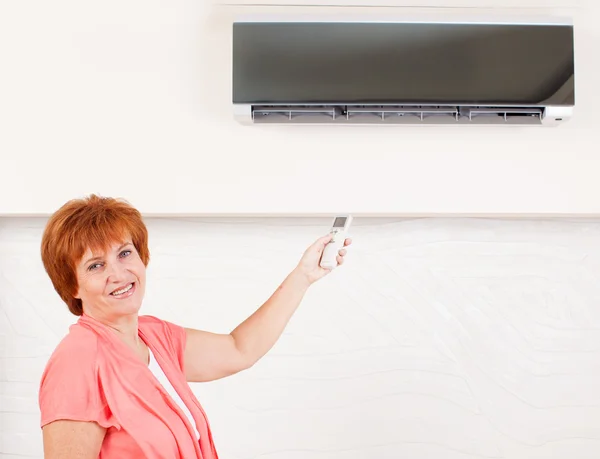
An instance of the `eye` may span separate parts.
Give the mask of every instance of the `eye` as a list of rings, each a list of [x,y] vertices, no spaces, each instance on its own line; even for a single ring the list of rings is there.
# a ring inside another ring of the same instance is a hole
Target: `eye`
[[[131,250],[125,250],[120,253],[120,255],[123,259],[124,258],[130,255],[131,254]]]
[[[95,263],[93,264],[88,267],[88,271],[92,271],[96,269],[101,266],[101,263]]]

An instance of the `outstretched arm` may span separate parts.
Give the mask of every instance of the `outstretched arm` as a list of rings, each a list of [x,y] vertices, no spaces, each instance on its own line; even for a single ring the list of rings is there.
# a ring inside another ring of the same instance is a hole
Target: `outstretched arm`
[[[279,338],[291,317],[298,307],[310,285],[328,274],[330,271],[319,266],[321,255],[326,245],[332,239],[330,234],[319,239],[306,250],[296,268],[292,271],[264,304],[229,334],[217,334],[204,331],[186,328],[187,339],[185,353],[185,368],[187,380],[191,382],[210,381],[234,374],[253,365],[270,350]],[[346,249],[341,249],[337,258],[338,266],[343,263]],[[346,239],[343,246],[351,245],[351,239]]]

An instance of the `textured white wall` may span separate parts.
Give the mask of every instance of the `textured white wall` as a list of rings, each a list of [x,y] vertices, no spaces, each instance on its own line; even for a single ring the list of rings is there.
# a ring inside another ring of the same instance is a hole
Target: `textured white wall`
[[[530,459],[598,458],[600,439],[600,221],[456,219],[379,220],[358,218],[352,232],[354,242],[344,267],[313,286],[276,347],[252,369],[221,381],[192,386],[211,419],[218,448],[223,459],[315,459],[412,458],[478,459],[485,458]],[[189,326],[227,332],[268,298],[308,245],[327,230],[329,219],[173,219],[148,221],[152,254],[144,312]],[[0,459],[42,458],[37,397],[38,380],[48,356],[73,320],[54,292],[39,260],[39,245],[44,219],[0,219]]]

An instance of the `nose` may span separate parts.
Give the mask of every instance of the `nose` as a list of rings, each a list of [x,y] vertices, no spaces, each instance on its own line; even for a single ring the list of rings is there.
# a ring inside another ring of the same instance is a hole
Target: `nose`
[[[111,263],[107,268],[107,282],[110,284],[118,284],[122,283],[125,279],[127,275],[127,271],[124,266],[118,263]]]

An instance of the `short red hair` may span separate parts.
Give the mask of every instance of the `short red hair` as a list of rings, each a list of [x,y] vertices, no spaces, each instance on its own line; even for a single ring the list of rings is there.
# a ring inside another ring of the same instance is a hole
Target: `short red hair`
[[[82,301],[73,297],[78,289],[76,267],[88,248],[95,252],[109,249],[111,244],[123,242],[129,236],[145,266],[149,263],[148,233],[140,213],[125,200],[98,196],[93,194],[85,198],[70,200],[51,216],[44,230],[41,246],[41,256],[45,269],[51,280],[56,291],[74,315],[79,316],[83,314]]]

